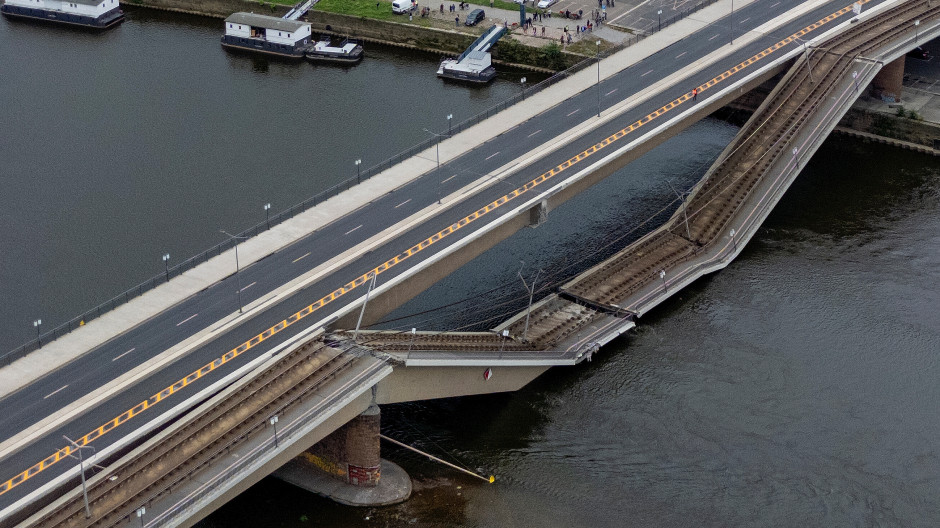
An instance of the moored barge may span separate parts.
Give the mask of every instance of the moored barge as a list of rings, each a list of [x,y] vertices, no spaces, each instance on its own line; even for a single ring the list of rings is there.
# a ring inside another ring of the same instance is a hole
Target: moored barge
[[[305,53],[310,48],[311,36],[311,27],[309,23],[250,13],[240,12],[231,15],[225,21],[225,33],[222,39],[222,45],[229,49],[255,52],[295,59],[303,58]]]
[[[6,0],[0,7],[0,13],[12,18],[20,18],[87,27],[94,29],[105,29],[113,26],[124,20],[124,14],[120,7],[118,0]]]
[[[349,63],[350,64],[359,62],[364,57],[364,51],[362,45],[357,41],[346,39],[337,46],[333,46],[330,36],[324,36],[309,49],[307,50],[306,55],[307,59],[317,62]]]

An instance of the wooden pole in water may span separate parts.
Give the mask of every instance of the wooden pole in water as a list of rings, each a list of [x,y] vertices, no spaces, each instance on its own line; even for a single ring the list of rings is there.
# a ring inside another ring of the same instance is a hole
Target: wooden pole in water
[[[488,482],[492,484],[495,480],[495,476],[491,476],[488,478],[460,467],[436,457],[432,455],[381,434],[378,434],[380,438],[399,446],[407,449],[427,457],[430,459],[467,474]]]

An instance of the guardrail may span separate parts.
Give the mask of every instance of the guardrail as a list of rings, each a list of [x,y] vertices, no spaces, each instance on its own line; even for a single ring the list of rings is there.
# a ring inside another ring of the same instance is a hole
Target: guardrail
[[[199,265],[233,247],[236,240],[229,239],[179,263],[100,304],[42,334],[18,347],[0,356],[0,366],[4,366],[40,348],[44,344],[59,338],[110,311]],[[485,110],[451,127],[446,137],[459,133],[495,115],[531,95],[551,86],[588,66],[598,60],[609,56],[641,41],[648,35],[668,26],[719,0],[704,0],[699,3],[671,17],[662,25],[647,31],[647,35],[639,34],[592,57],[588,57],[563,71],[558,72]],[[301,213],[346,190],[435,145],[441,137],[434,137],[421,142],[363,171],[356,177],[350,177],[285,210],[235,235],[240,239],[251,238]]]

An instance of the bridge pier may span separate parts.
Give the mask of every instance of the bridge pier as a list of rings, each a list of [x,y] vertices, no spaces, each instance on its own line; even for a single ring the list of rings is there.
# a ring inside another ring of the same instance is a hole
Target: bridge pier
[[[894,61],[884,65],[874,78],[871,83],[873,95],[884,98],[886,102],[890,102],[889,98],[893,98],[895,102],[901,102],[901,97],[905,64],[905,56],[903,55]]]
[[[401,503],[410,496],[412,489],[411,479],[404,470],[392,462],[381,459],[379,431],[381,414],[378,404],[372,403],[364,412],[329,435],[272,474],[280,479],[343,504],[353,506],[377,506]]]

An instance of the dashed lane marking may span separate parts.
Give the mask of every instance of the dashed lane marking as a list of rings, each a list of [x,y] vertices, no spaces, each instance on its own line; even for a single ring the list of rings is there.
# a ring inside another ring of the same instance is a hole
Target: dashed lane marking
[[[617,89],[613,89],[605,94],[605,96],[609,96],[610,95],[617,91]]]
[[[675,58],[678,59],[682,57],[687,54],[687,50],[686,52],[683,52],[676,56]]]
[[[528,135],[530,138],[537,134],[539,134],[542,130],[540,129]]]
[[[311,254],[312,253],[308,252],[307,253],[293,260],[292,263],[295,263],[305,258]]]
[[[112,359],[112,362],[116,361],[119,359],[136,350],[136,347],[135,347],[117,356]]]
[[[456,174],[449,177],[444,180],[441,181],[442,184],[447,182],[455,178],[457,176]]]
[[[743,24],[750,20],[750,17],[746,17],[748,18],[742,19],[739,23],[739,24]]]
[[[524,184],[409,248],[351,281],[231,350],[95,429],[75,441],[78,447],[87,445],[225,364],[299,321],[370,281],[373,275],[381,274],[410,259],[426,249],[551,180],[555,177],[617,142],[637,130],[674,110],[691,99],[691,95],[686,93]],[[852,5],[848,5],[763,50],[697,87],[700,92],[709,89],[730,78],[810,32],[815,30],[852,11]],[[70,455],[76,448],[68,444],[0,485],[0,495],[4,494]],[[858,0],[863,5],[872,0]]]
[[[68,384],[67,384],[47,395],[42,398],[45,399],[46,399],[61,391],[69,386]]]
[[[568,113],[566,117],[569,117],[580,111],[580,109],[577,109],[573,111],[569,113]]]
[[[411,200],[411,198],[408,199],[395,206],[394,208],[398,208],[410,202]]]
[[[498,151],[485,158],[485,161],[490,159],[494,157],[500,153],[500,151]]]
[[[644,77],[649,74],[653,72],[654,70],[652,69],[642,74],[640,77]]]
[[[182,321],[176,324],[177,327],[189,321],[197,316],[199,314],[193,314],[193,315]]]
[[[708,39],[710,41],[718,37],[719,35],[720,34],[716,34],[714,35]]]
[[[252,282],[252,283],[246,286],[243,287],[238,291],[241,292],[255,285],[256,283],[257,282]]]
[[[346,232],[345,235],[348,235],[354,232],[359,229],[363,226],[361,223],[360,225]]]

